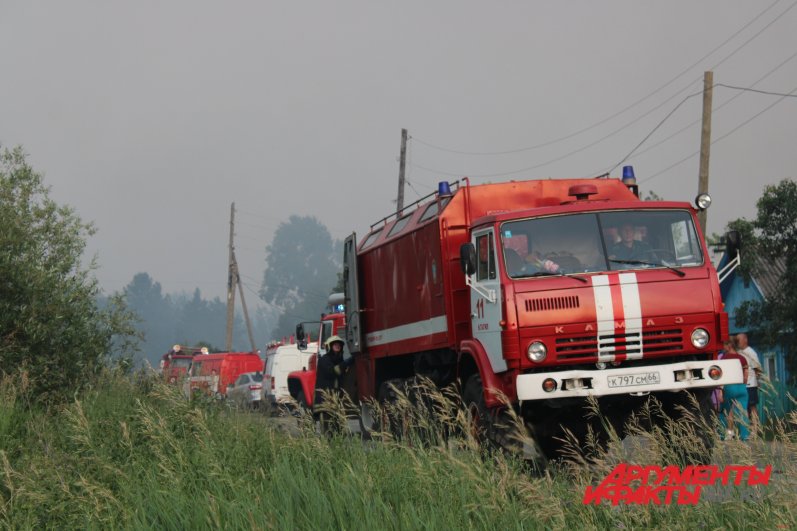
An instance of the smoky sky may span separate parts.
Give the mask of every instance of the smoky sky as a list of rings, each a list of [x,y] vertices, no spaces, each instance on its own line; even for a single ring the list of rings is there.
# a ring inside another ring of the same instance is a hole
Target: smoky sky
[[[0,2],[0,143],[6,147],[22,144],[58,201],[70,205],[99,228],[87,251],[98,256],[98,278],[106,292],[120,290],[138,271],[147,271],[170,293],[199,287],[206,296],[224,295],[231,201],[237,203],[236,247],[243,280],[253,301],[265,268],[265,249],[279,223],[292,214],[317,216],[337,239],[365,229],[395,208],[401,127],[409,130],[406,203],[432,191],[438,181],[469,175],[473,182],[597,176],[618,163],[684,99],[689,97],[625,163],[634,165],[643,194],[651,190],[667,199],[692,202],[697,186],[700,134],[703,71],[713,69],[715,83],[785,93],[797,89],[797,10],[791,1],[493,1],[174,1],[94,2],[73,0],[68,2]],[[752,217],[764,186],[797,176],[797,99],[715,87],[710,176],[709,232],[720,232],[731,218]]]

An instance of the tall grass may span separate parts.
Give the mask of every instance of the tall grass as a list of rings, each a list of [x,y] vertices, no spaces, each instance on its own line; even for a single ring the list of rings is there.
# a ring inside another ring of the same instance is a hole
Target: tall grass
[[[443,391],[420,402],[399,392],[386,418],[402,429],[376,432],[368,443],[347,435],[323,436],[316,434],[312,419],[273,419],[212,404],[185,401],[177,390],[145,378],[130,378],[109,374],[102,383],[61,409],[41,410],[26,401],[20,376],[0,381],[0,523],[7,528],[162,528],[173,529],[236,528],[261,529],[457,529],[627,528],[654,527],[682,529],[707,528],[794,528],[797,499],[794,488],[796,440],[787,422],[781,424],[774,444],[722,442],[714,454],[738,464],[776,464],[778,472],[769,487],[750,490],[719,487],[716,500],[705,500],[693,507],[582,505],[585,486],[596,483],[629,453],[628,442],[615,437],[596,445],[588,457],[576,451],[570,461],[552,464],[545,474],[532,474],[525,462],[498,452],[482,451],[475,443],[466,413],[453,407],[457,399]],[[654,433],[650,442],[637,449],[645,464],[666,464],[667,451]]]

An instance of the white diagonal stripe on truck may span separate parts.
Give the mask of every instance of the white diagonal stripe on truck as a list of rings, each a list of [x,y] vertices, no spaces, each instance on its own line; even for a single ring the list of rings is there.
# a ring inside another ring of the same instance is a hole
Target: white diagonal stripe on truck
[[[635,359],[641,359],[643,354],[642,317],[641,306],[637,278],[635,273],[624,273],[619,275],[619,281],[622,295],[624,315],[625,331],[626,335],[637,334],[639,341],[639,353],[628,353],[626,357],[630,360]]]
[[[603,347],[601,343],[600,335],[614,335],[614,312],[610,285],[609,284],[609,275],[596,275],[591,277],[592,279],[593,292],[597,324],[598,361],[607,362],[614,361],[616,356],[612,353],[615,349],[614,345]],[[614,343],[614,339],[608,339],[609,342]]]

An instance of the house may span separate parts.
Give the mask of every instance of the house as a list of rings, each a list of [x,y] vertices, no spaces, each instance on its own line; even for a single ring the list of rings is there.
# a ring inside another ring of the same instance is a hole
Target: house
[[[747,301],[763,301],[773,296],[779,288],[781,279],[786,271],[786,260],[781,257],[774,260],[766,260],[757,256],[754,271],[750,280],[746,281],[737,271],[730,273],[720,284],[721,293],[729,319],[729,333],[733,335],[739,333],[747,333],[750,345],[756,350],[759,355],[764,373],[774,388],[769,392],[762,387],[761,391],[773,396],[764,405],[779,414],[790,409],[786,395],[788,376],[784,348],[780,345],[765,347],[759,342],[754,330],[737,325],[735,315],[738,308]],[[720,271],[730,260],[724,253],[716,267]]]

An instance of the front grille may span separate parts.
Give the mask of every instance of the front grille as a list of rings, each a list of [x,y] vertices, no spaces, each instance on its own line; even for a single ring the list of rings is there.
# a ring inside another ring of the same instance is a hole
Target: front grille
[[[683,350],[683,331],[680,329],[670,329],[672,330],[649,331],[643,332],[643,344],[645,352],[658,352],[679,351]]]
[[[553,297],[525,300],[525,308],[527,312],[534,312],[573,309],[578,308],[580,305],[578,296],[563,296],[559,297]]]
[[[597,361],[599,351],[604,354],[610,354],[615,352],[628,355],[656,353],[665,352],[679,352],[683,350],[683,338],[681,329],[645,331],[641,334],[637,333],[606,334],[587,336],[578,336],[566,338],[557,338],[555,346],[556,357],[561,360],[586,359]]]

